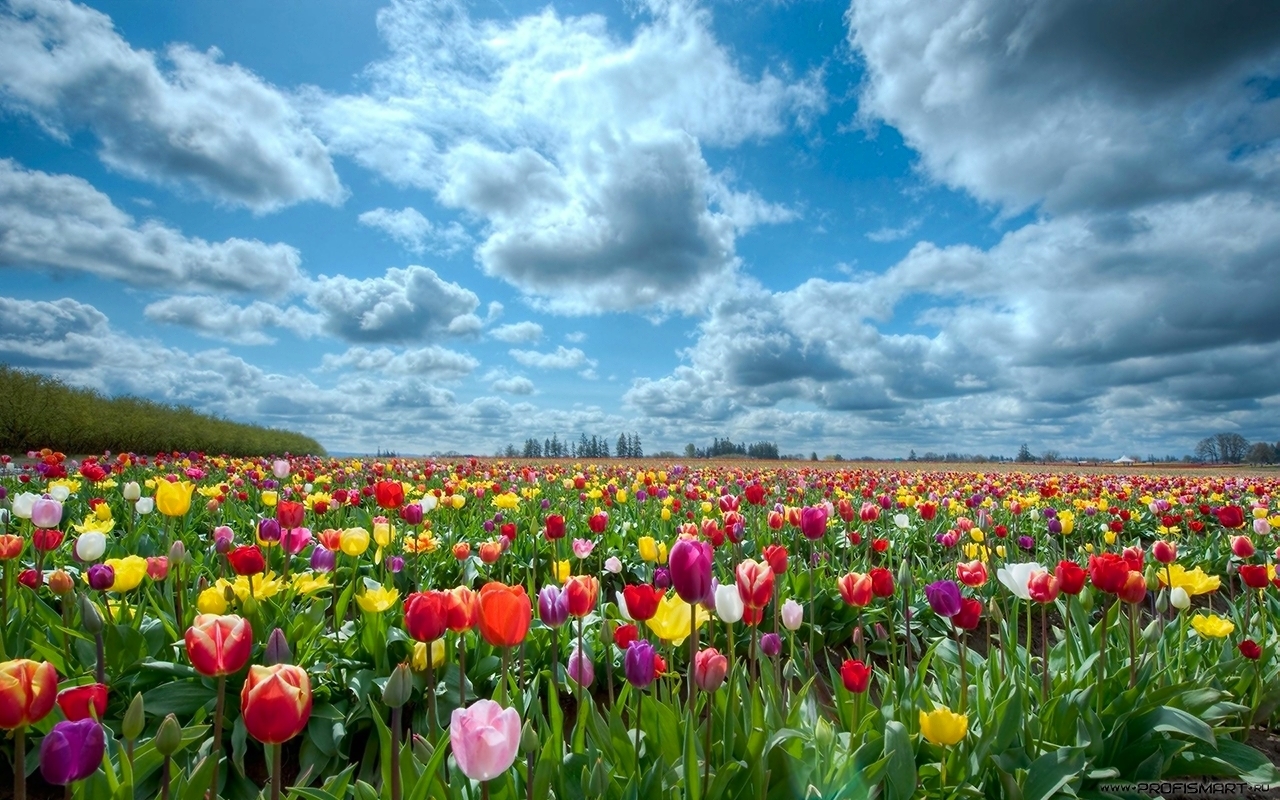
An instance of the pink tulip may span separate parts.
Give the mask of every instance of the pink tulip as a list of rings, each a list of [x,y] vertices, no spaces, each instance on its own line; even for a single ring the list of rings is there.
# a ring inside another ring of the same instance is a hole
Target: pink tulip
[[[301,527],[282,530],[280,540],[281,546],[285,553],[292,555],[297,555],[311,543],[313,535],[310,529]]]
[[[491,780],[505,773],[514,762],[520,742],[521,724],[518,712],[512,708],[503,709],[497,702],[481,699],[465,709],[456,709],[451,713],[450,740],[458,766],[467,777],[479,781]]]

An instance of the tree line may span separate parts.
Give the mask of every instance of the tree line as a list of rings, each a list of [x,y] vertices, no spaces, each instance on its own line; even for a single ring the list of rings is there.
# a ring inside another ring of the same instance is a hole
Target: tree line
[[[709,447],[701,448],[692,443],[686,445],[685,456],[689,458],[710,458],[740,456],[757,459],[776,460],[780,458],[777,444],[773,442],[761,441],[750,444],[735,443],[727,437],[723,439],[715,438]]]
[[[94,390],[70,387],[58,379],[0,364],[0,452],[15,454],[48,447],[70,454],[113,452],[157,453],[179,451],[192,451],[239,456],[274,453],[319,454],[326,452],[316,440],[298,433],[242,423],[200,413],[187,406],[170,405],[130,396],[109,398]]]
[[[585,433],[581,433],[577,442],[559,440],[557,433],[540,441],[536,438],[527,438],[520,449],[510,443],[497,455],[508,458],[607,458],[612,456],[620,458],[643,458],[644,454],[642,443],[638,433],[624,434],[619,434],[611,454],[608,438],[595,435],[588,438]]]
[[[1244,462],[1252,464],[1273,464],[1280,460],[1280,441],[1274,444],[1263,441],[1251,443],[1239,433],[1218,433],[1200,440],[1196,446],[1194,455],[1197,460],[1213,463],[1238,464]]]

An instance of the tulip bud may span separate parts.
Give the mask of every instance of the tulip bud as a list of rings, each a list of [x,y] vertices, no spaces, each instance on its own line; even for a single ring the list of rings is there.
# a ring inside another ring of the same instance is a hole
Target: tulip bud
[[[1156,561],[1163,564],[1169,564],[1175,561],[1177,557],[1177,552],[1176,547],[1173,543],[1161,540],[1154,543],[1151,552]]]
[[[131,502],[135,502],[141,498],[141,489],[139,484],[135,481],[131,481],[126,483],[122,490],[122,495],[125,500]]]
[[[790,680],[795,680],[801,678],[801,671],[794,659],[788,659],[784,666],[783,673],[784,677]]]
[[[1154,565],[1147,565],[1144,576],[1148,591],[1154,591],[1159,587],[1159,583],[1156,569]]]
[[[292,653],[284,633],[281,628],[276,627],[269,636],[265,649],[264,658],[265,665],[288,663],[292,662]]]
[[[1176,587],[1171,591],[1169,600],[1171,605],[1180,611],[1189,608],[1191,602],[1190,597],[1184,588],[1180,587]]]
[[[520,744],[521,751],[527,754],[538,753],[541,748],[541,742],[534,728],[531,720],[526,720],[522,728]]]
[[[139,692],[134,695],[127,710],[122,723],[122,734],[126,741],[136,741],[143,732],[145,725],[145,707],[142,694]]]
[[[1161,591],[1157,597],[1156,601],[1155,610],[1160,614],[1166,613],[1169,606],[1168,591]]]
[[[160,725],[153,742],[156,749],[162,756],[171,756],[182,747],[182,730],[175,715],[171,712],[164,719]]]
[[[87,632],[92,635],[99,635],[103,630],[103,620],[96,607],[85,594],[81,594],[78,601],[81,614],[82,625]]]
[[[1001,624],[1003,620],[1003,614],[999,605],[993,597],[988,603],[988,615],[993,623],[997,625]]]
[[[413,689],[413,683],[411,674],[407,665],[402,663],[395,668],[384,687],[382,694],[382,703],[390,708],[397,708],[402,706],[410,699]]]
[[[415,757],[423,764],[429,763],[434,751],[434,747],[422,736],[417,733],[413,734],[411,746]]]
[[[598,758],[591,770],[588,782],[588,790],[585,796],[592,796],[601,797],[605,796],[609,783],[609,773],[603,764],[603,759]]]
[[[170,548],[168,555],[170,563],[174,566],[179,566],[184,563],[187,553],[184,543],[180,540],[176,540]]]
[[[1088,613],[1092,611],[1094,606],[1094,594],[1091,588],[1086,586],[1079,595],[1079,599],[1082,607],[1085,612]]]
[[[760,648],[762,653],[768,658],[772,658],[778,655],[781,649],[781,640],[777,633],[767,633],[760,639]]]
[[[1159,627],[1159,620],[1152,620],[1143,630],[1141,635],[1146,644],[1154,646],[1159,642],[1161,634]]]

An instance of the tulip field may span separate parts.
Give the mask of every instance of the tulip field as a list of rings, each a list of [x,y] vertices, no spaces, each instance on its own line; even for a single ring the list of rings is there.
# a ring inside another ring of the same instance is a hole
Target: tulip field
[[[101,799],[286,797],[309,800],[532,798],[972,798],[1147,797],[1153,781],[1207,780],[1259,787],[1280,783],[1280,774],[1264,751],[1280,707],[1279,481],[1276,476],[943,471],[766,462],[564,462],[115,455],[72,460],[44,450],[0,474],[0,797]]]

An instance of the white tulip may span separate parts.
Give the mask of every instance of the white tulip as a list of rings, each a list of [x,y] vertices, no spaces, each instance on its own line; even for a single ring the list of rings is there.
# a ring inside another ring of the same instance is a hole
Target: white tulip
[[[1191,598],[1185,589],[1181,587],[1175,587],[1170,593],[1170,603],[1179,610],[1186,610],[1191,605]]]
[[[717,615],[722,621],[732,624],[741,620],[744,613],[744,604],[738,591],[736,584],[726,584],[718,587],[715,592],[715,604]]]
[[[131,481],[126,483],[122,490],[122,495],[124,499],[130,502],[136,502],[141,496],[141,488],[136,481]]]
[[[141,497],[135,504],[135,508],[140,515],[146,515],[153,512],[155,505],[154,497]]]
[[[13,497],[12,503],[12,511],[15,517],[23,519],[30,519],[35,500],[40,500],[41,496],[30,492],[23,492]]]
[[[70,495],[70,490],[66,485],[59,484],[50,488],[48,493],[51,498],[61,503],[65,502]]]
[[[1024,600],[1030,600],[1029,581],[1034,572],[1046,571],[1044,567],[1035,561],[1018,563],[999,568],[997,572],[997,578],[1018,598]]]
[[[107,542],[104,534],[90,531],[81,535],[75,540],[75,555],[82,561],[89,562],[96,561],[104,554]]]

